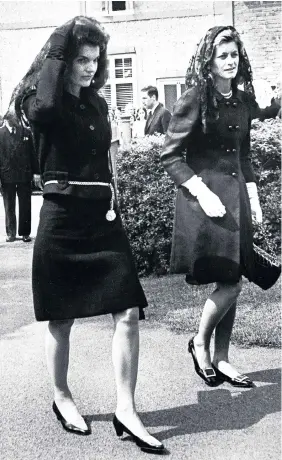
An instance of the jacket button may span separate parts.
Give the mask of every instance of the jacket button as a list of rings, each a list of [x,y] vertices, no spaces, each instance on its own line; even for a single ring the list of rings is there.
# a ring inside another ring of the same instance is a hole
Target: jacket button
[[[232,149],[232,152],[235,153],[236,153],[236,149]]]
[[[91,152],[91,154],[96,155],[97,151],[96,153],[96,149],[92,149]]]
[[[90,130],[94,131],[93,130],[95,129],[93,125],[91,125],[89,126]]]
[[[237,175],[237,173],[233,172],[232,175],[234,177],[238,176]]]
[[[232,107],[234,107],[238,106],[237,105],[236,101],[235,103],[234,101],[232,105],[234,106]]]
[[[239,125],[236,125],[235,128],[235,130],[239,130],[240,126],[239,128]]]
[[[226,152],[229,153],[230,153],[230,149],[226,149]]]
[[[233,126],[229,125],[228,128],[230,130],[234,129],[233,128]]]
[[[226,106],[230,106],[230,102],[228,100],[225,104]]]
[[[81,104],[80,107],[82,110],[85,109],[85,105],[83,104]]]

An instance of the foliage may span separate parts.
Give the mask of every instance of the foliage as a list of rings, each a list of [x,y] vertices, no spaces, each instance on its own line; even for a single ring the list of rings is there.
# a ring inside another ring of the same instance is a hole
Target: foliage
[[[281,214],[280,210],[281,198],[281,119],[270,119],[263,122],[256,120],[252,122],[251,139],[251,158],[256,176],[260,200],[263,212],[263,224],[255,227],[254,239],[257,244],[272,253],[278,253],[281,248],[281,238],[280,234],[281,222]]]
[[[117,160],[118,170],[118,184],[119,202],[124,224],[128,234],[136,261],[139,273],[145,275],[152,273],[163,274],[167,272],[169,263],[175,191],[174,184],[165,172],[160,160],[160,153],[163,143],[164,135],[150,136],[132,142],[129,148],[119,152]]]
[[[176,189],[172,181],[164,170],[160,160],[160,154],[164,139],[164,135],[156,135],[134,140],[130,145],[119,152],[117,156],[119,201],[125,227],[129,237],[140,276],[153,273],[160,275],[168,273],[171,244],[174,208]],[[280,154],[281,120],[276,119],[262,122],[254,121],[251,132],[251,151],[252,161],[257,179],[259,194],[263,212],[263,224],[255,229],[255,242],[265,249],[273,253],[278,253],[281,246],[280,229]]]

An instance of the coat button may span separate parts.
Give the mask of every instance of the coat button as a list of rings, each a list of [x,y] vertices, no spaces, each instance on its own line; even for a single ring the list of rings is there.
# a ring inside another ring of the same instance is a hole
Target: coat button
[[[235,153],[236,153],[236,149],[232,149],[232,152]]]
[[[96,180],[100,179],[99,178],[99,173],[98,175],[97,173],[93,175],[93,178]]]
[[[225,103],[226,106],[230,106],[230,102],[228,101],[226,102]]]
[[[232,106],[235,107],[237,106],[237,103],[235,102],[233,102]]]
[[[232,175],[234,177],[238,176],[237,175],[237,173],[233,172]]]
[[[230,131],[233,130],[233,126],[229,125],[228,128]]]
[[[96,153],[96,149],[92,149],[91,152],[91,154],[96,155],[97,151]]]
[[[85,105],[83,104],[81,104],[80,107],[82,110],[85,109]]]
[[[240,126],[238,125],[236,125],[235,128],[235,130],[239,130]]]
[[[89,126],[90,130],[92,130],[92,131],[96,128],[92,125]]]

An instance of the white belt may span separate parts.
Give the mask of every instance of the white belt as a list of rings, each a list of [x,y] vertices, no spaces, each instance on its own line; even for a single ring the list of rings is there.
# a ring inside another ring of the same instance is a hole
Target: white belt
[[[102,186],[106,186],[110,188],[111,192],[111,196],[110,207],[106,214],[106,218],[108,221],[112,221],[116,218],[116,214],[113,208],[114,204],[114,189],[112,184],[111,183],[101,182],[94,182],[88,181],[90,182],[82,181],[69,181],[67,180],[66,182],[71,185],[93,186],[94,185]],[[44,183],[44,185],[53,184],[58,184],[62,181],[54,180],[49,180]]]

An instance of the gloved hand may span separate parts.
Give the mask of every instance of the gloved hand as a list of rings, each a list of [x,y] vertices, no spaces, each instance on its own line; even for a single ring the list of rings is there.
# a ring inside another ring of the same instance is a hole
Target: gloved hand
[[[43,190],[43,185],[42,180],[40,175],[36,174],[34,174],[33,177],[33,182],[35,186],[36,187],[40,189],[41,190]]]
[[[253,221],[257,223],[262,223],[262,212],[259,200],[257,189],[255,182],[251,182],[246,184],[250,201],[250,203]]]
[[[64,59],[64,52],[66,48],[75,23],[75,18],[67,22],[61,26],[57,27],[54,31],[50,37],[50,47],[47,58]]]
[[[203,183],[201,178],[196,175],[181,185],[188,189],[191,194],[197,198],[199,203],[206,215],[210,217],[222,217],[225,215],[226,211],[225,207],[222,203],[218,196],[215,194]]]

